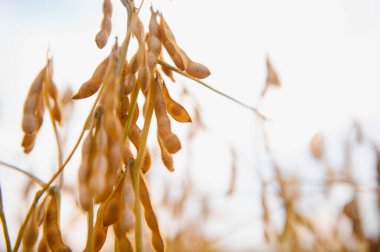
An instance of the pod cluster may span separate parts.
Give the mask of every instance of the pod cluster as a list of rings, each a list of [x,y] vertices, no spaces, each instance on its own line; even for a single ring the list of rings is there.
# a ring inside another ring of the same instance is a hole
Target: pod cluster
[[[64,242],[62,236],[60,225],[60,193],[57,188],[53,187],[50,191],[48,196],[43,202],[39,204],[33,212],[31,217],[28,222],[24,233],[22,242],[23,246],[23,251],[36,251],[35,248],[37,241],[38,241],[37,251],[47,251],[68,252],[72,251]],[[42,225],[43,232],[41,237],[38,242],[39,230]]]
[[[207,67],[192,60],[178,45],[173,33],[162,15],[152,9],[147,32],[139,17],[137,9],[133,9],[131,17],[129,31],[138,43],[138,49],[129,58],[122,54],[126,48],[115,43],[110,54],[98,65],[90,78],[82,84],[78,90],[71,98],[75,100],[84,99],[98,93],[93,112],[85,123],[84,140],[82,145],[81,162],[78,170],[79,192],[79,206],[91,216],[93,210],[97,209],[91,246],[95,251],[99,251],[103,246],[107,236],[108,229],[112,226],[117,241],[115,245],[119,251],[132,251],[133,247],[128,239],[127,234],[135,228],[135,219],[133,208],[135,201],[139,201],[144,209],[144,215],[146,223],[151,232],[152,247],[157,251],[164,251],[164,242],[161,236],[157,218],[150,199],[148,187],[144,174],[148,172],[152,163],[151,153],[146,144],[147,134],[153,114],[157,125],[156,135],[163,165],[170,171],[174,171],[173,155],[182,148],[180,139],[172,130],[172,119],[181,123],[190,123],[192,119],[184,107],[171,96],[169,89],[165,82],[165,76],[174,81],[173,70],[158,64],[163,58],[163,47],[178,69],[195,78],[206,78],[210,73]],[[36,136],[42,124],[44,111],[47,108],[54,123],[62,123],[62,103],[52,76],[53,72],[51,59],[39,73],[31,86],[25,103],[22,124],[24,135],[22,145],[26,154],[32,150]],[[27,224],[23,241],[24,251],[33,251],[38,239],[38,232],[42,226],[43,234],[39,241],[38,247],[39,251],[72,251],[65,244],[62,238],[59,222],[59,194],[52,189],[45,201],[37,206]],[[103,18],[100,31],[96,36],[96,45],[102,49],[107,43],[111,30],[112,5],[110,0],[103,0]],[[136,160],[140,169],[141,178],[138,185],[133,185],[131,171]],[[134,189],[140,187],[140,199],[135,199]],[[142,120],[144,126],[139,125]]]
[[[22,144],[23,149],[25,153],[31,152],[34,146],[36,137],[42,125],[45,108],[49,108],[53,121],[60,124],[62,121],[62,104],[56,85],[53,80],[53,67],[52,60],[49,59],[46,65],[38,74],[31,85],[24,104],[22,118],[22,129],[24,133]]]

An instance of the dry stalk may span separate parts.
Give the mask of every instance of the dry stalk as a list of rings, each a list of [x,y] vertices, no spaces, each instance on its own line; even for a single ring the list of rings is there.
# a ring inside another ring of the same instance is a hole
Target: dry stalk
[[[11,250],[11,243],[9,235],[9,233],[8,229],[4,212],[3,206],[3,202],[1,186],[0,184],[0,219],[2,224],[3,230],[6,246],[7,252],[10,252]]]

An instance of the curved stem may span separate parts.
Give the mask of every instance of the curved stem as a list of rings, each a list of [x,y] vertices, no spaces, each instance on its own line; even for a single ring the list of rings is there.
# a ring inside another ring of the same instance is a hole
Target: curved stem
[[[228,95],[209,85],[203,81],[199,79],[195,78],[188,74],[160,59],[158,59],[157,62],[159,64],[190,79],[200,84],[218,94],[232,101],[241,106],[254,112],[260,119],[264,120],[268,120],[266,116],[265,116],[254,107],[248,105],[240,101],[239,100]]]
[[[9,168],[22,174],[26,176],[31,180],[39,185],[39,186],[44,187],[46,184],[41,180],[32,174],[22,169],[15,166],[2,161],[0,161],[0,165],[4,166],[5,167]]]
[[[146,149],[146,145],[150,127],[152,117],[154,108],[155,99],[156,85],[155,81],[153,77],[153,71],[151,71],[150,76],[150,84],[148,100],[148,107],[147,107],[145,119],[141,137],[140,147],[138,149],[137,156],[136,160],[132,169],[132,178],[134,186],[135,194],[135,204],[134,208],[136,221],[135,230],[135,237],[136,251],[140,252],[143,250],[142,245],[142,229],[141,220],[140,197],[140,190],[139,186],[140,182],[140,174],[139,172],[141,168],[143,162],[144,156]]]
[[[9,235],[9,231],[8,230],[5,216],[3,208],[3,203],[2,196],[1,185],[0,187],[0,219],[2,223],[4,236],[5,239],[7,252],[11,252],[11,243]]]
[[[137,11],[137,15],[139,13],[143,5],[145,0],[141,0],[140,4]]]

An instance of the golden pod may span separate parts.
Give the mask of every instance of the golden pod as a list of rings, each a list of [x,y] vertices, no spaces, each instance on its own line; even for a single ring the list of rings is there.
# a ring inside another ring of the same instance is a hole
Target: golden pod
[[[187,65],[185,70],[186,72],[187,73],[193,77],[200,79],[202,79],[207,77],[211,74],[210,73],[209,69],[205,66],[201,64],[196,62],[190,61]]]

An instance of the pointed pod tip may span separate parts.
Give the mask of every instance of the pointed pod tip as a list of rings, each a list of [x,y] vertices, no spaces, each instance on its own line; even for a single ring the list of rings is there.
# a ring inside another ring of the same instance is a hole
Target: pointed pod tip
[[[81,98],[79,94],[78,93],[74,94],[71,98],[71,99],[76,100]]]

